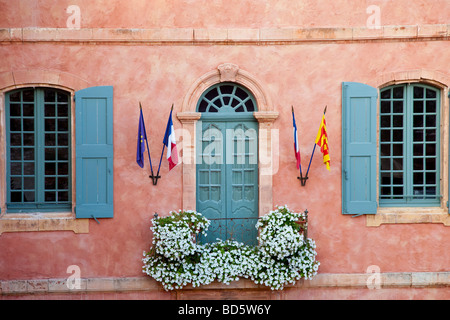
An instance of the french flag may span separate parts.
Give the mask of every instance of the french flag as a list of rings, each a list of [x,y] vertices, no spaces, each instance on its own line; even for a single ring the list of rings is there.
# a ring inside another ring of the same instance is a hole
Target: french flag
[[[297,128],[295,120],[294,111],[292,106],[293,124],[294,142],[294,150],[296,159],[296,163],[297,169],[299,169],[301,165],[301,160],[299,147],[298,138]]]
[[[172,120],[172,116],[173,106],[172,107],[167,125],[163,142],[167,149],[167,159],[169,163],[169,171],[178,164],[178,155],[176,145],[176,139]]]

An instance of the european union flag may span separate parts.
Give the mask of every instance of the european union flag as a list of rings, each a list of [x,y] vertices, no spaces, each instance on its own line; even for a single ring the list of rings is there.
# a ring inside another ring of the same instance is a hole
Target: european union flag
[[[144,166],[144,155],[145,147],[144,140],[147,140],[147,138],[142,109],[141,107],[140,112],[139,124],[138,133],[137,146],[136,161],[141,168],[145,167]]]

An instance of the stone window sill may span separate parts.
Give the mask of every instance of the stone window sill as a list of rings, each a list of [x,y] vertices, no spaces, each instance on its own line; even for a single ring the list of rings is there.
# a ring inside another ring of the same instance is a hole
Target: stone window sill
[[[402,224],[407,223],[411,224],[424,223],[441,223],[446,226],[450,226],[450,215],[447,210],[447,208],[378,208],[376,215],[366,215],[366,226],[377,227],[383,224]]]
[[[60,213],[29,213],[25,214],[23,213],[3,214],[0,218],[0,234],[7,232],[17,232],[48,231],[72,231],[75,233],[89,233],[89,219],[76,219],[74,214],[71,212],[62,212]]]

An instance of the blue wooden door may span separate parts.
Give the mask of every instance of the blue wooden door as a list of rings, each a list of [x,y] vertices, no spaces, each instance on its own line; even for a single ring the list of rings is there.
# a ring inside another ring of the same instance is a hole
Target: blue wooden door
[[[250,111],[256,111],[255,103],[250,92],[241,87],[234,84],[223,83],[207,90],[199,101],[198,108],[202,115],[197,127],[197,211],[212,221],[208,233],[208,237],[202,241],[213,242],[218,238],[223,240],[231,239],[249,244],[256,244],[257,231],[255,227],[258,216],[258,124]]]

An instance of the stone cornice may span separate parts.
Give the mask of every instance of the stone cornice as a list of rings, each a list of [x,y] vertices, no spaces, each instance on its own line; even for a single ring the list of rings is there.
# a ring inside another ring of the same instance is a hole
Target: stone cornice
[[[60,43],[111,43],[153,45],[168,45],[172,44],[187,45],[216,44],[222,45],[237,44],[269,44],[274,45],[297,44],[315,42],[334,42],[401,41],[450,40],[450,24],[434,24],[432,25],[414,25],[382,26],[377,29],[365,27],[343,27],[303,28],[299,27],[281,28],[212,28],[208,29],[184,28],[165,28],[143,29],[115,28],[83,28],[79,29],[57,28],[0,28],[0,44],[17,43],[49,42]]]

